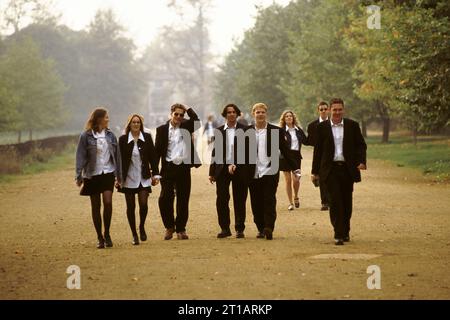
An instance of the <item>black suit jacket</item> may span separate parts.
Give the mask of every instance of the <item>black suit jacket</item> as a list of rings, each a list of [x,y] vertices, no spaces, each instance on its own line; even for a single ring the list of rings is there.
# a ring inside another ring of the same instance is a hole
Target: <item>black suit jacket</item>
[[[285,130],[277,126],[267,123],[267,133],[266,144],[267,156],[270,157],[273,152],[280,152],[283,156],[293,171],[300,169],[297,164],[295,160],[290,152],[290,146],[287,141],[285,134],[287,134]],[[272,137],[271,132],[275,130],[279,131],[278,132],[278,150],[271,150],[271,139]],[[248,176],[251,180],[254,176],[255,171],[256,167],[256,164],[248,164]],[[252,125],[248,128],[255,130],[255,125]],[[279,173],[279,167],[277,171]]]
[[[155,144],[157,156],[157,161],[159,164],[160,158],[162,163],[161,172],[163,176],[166,169],[166,159],[169,141],[169,120],[166,123],[160,126],[156,130],[156,135]],[[192,138],[192,135],[195,130],[194,123],[199,120],[198,116],[192,108],[188,108],[187,112],[189,119],[184,119],[180,125],[180,128],[185,129],[189,131]],[[197,168],[201,166],[198,156],[194,147],[193,139],[191,139],[190,144],[191,151],[191,155],[190,164],[181,164],[190,167],[195,167]],[[193,163],[197,162],[197,164]],[[187,141],[184,142],[187,143]],[[194,160],[197,159],[197,161]]]
[[[221,126],[216,129],[219,130],[222,137],[223,144],[221,146],[217,145],[219,140],[215,139],[214,146],[211,157],[211,163],[209,169],[209,176],[213,176],[217,179],[219,177],[223,170],[228,170],[228,164],[226,164],[226,141],[227,137],[226,130],[224,130],[224,125]],[[235,174],[239,175],[240,173],[244,174],[245,164],[237,164],[238,154],[237,156],[238,150],[237,139],[235,136],[234,147],[234,159],[233,163],[237,166]],[[215,163],[214,159],[216,152],[216,148],[220,148],[224,151],[222,151],[223,156],[222,163]],[[241,129],[245,131],[249,127],[237,122],[236,126],[236,130]],[[244,146],[244,150],[248,150],[248,148]]]
[[[303,144],[305,144],[307,140],[307,138],[304,132],[301,128],[297,128],[299,129],[295,129],[295,131],[299,144],[299,149],[300,159],[302,159],[301,150],[302,143]],[[289,149],[291,148],[292,142],[292,138],[288,130],[285,129],[284,132],[285,132],[285,136]]]
[[[344,118],[343,153],[346,165],[354,182],[362,181],[360,171],[357,167],[360,164],[366,164],[366,152],[367,146],[361,133],[361,131],[358,123],[350,119]],[[332,168],[335,149],[334,140],[332,132],[330,119],[319,124],[317,130],[317,140],[314,149],[312,168],[311,174],[319,175],[319,177],[322,181],[326,181]]]
[[[154,175],[159,175],[158,166],[158,161],[155,147],[153,141],[152,136],[148,133],[143,132],[145,142],[139,139],[137,143],[142,163],[142,178],[147,179]],[[119,144],[121,160],[122,174],[122,181],[125,181],[131,161],[132,153],[134,146],[134,141],[128,142],[128,134],[123,134],[119,139]],[[149,170],[151,165],[151,171]]]
[[[303,144],[311,146],[315,146],[317,139],[317,130],[319,123],[319,119],[317,119],[308,124],[307,128],[307,132],[308,136],[306,142]]]

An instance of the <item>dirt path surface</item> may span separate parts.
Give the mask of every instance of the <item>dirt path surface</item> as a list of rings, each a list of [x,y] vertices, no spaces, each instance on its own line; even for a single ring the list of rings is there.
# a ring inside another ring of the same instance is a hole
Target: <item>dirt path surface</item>
[[[310,181],[311,153],[309,149],[304,151],[303,175],[301,185],[301,208],[289,213],[282,177],[278,191],[278,217],[273,241],[255,238],[256,232],[248,200],[246,239],[216,239],[219,230],[215,205],[215,187],[208,183],[206,165],[192,171],[193,178],[188,227],[189,241],[163,241],[164,229],[157,207],[157,199],[161,187],[156,187],[150,197],[147,225],[148,241],[138,246],[131,246],[131,236],[125,214],[125,201],[122,194],[114,193],[112,230],[113,248],[102,250],[95,249],[96,239],[90,215],[89,198],[78,196],[78,190],[73,182],[73,167],[69,166],[64,170],[25,177],[9,185],[0,184],[0,299],[450,299],[450,186],[432,184],[415,171],[394,167],[379,161],[369,161],[369,170],[363,173],[363,182],[355,185],[352,225],[352,241],[344,246],[334,246],[328,213],[319,211],[319,194]],[[67,267],[75,264],[81,268],[81,290],[70,290],[66,288]],[[378,265],[381,271],[381,289],[368,290],[367,284],[369,265]]]

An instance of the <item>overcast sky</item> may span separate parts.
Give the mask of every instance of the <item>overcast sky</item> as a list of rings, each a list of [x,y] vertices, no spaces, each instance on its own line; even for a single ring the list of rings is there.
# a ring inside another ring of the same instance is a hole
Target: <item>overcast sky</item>
[[[55,7],[62,13],[62,22],[73,29],[78,30],[85,28],[94,16],[96,11],[101,8],[112,8],[119,20],[129,31],[129,36],[133,38],[136,44],[141,50],[148,45],[158,32],[159,28],[164,25],[171,24],[176,16],[167,6],[168,0],[54,0]],[[255,5],[261,5],[265,7],[275,2],[285,6],[290,0],[213,0],[213,5],[208,14],[210,21],[210,34],[213,53],[223,56],[233,47],[233,39],[242,39],[243,32],[252,26],[257,11]]]

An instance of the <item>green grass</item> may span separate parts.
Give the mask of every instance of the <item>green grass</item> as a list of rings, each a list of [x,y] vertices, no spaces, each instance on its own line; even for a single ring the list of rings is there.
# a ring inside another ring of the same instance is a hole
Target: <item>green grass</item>
[[[410,137],[400,136],[392,136],[390,143],[384,144],[380,143],[379,137],[370,137],[366,139],[368,146],[368,158],[386,160],[400,167],[410,167],[420,170],[423,174],[432,178],[433,180],[441,182],[450,182],[450,138],[444,137],[423,136],[418,138],[417,146],[413,144]]]
[[[27,159],[23,159],[24,163],[21,173],[17,174],[6,174],[0,175],[0,183],[9,183],[13,181],[18,177],[25,175],[31,175],[47,171],[51,171],[58,170],[65,168],[74,162],[75,152],[75,145],[69,145],[61,152],[57,154],[53,153],[48,155],[48,158],[44,161],[38,161],[34,159],[29,158]]]

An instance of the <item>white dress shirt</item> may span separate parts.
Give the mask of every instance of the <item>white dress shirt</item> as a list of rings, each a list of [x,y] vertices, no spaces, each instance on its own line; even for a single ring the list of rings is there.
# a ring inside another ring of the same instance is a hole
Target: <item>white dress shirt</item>
[[[257,149],[257,153],[256,166],[254,178],[259,179],[270,171],[269,163],[270,165],[270,159],[267,154],[267,122],[265,128],[261,129],[257,129],[255,126],[256,141]]]
[[[286,131],[288,131],[291,137],[291,144],[290,149],[293,150],[298,151],[299,149],[299,142],[296,134],[296,130],[299,130],[299,128],[295,126],[296,127],[290,128],[287,125],[286,127]]]
[[[332,132],[334,141],[335,149],[333,161],[345,161],[345,159],[343,153],[343,147],[344,127],[344,120],[342,119],[341,123],[335,124],[330,120],[331,124]]]
[[[132,152],[130,166],[129,165],[127,176],[124,183],[123,187],[128,188],[138,188],[141,183],[143,187],[149,187],[151,184],[151,179],[142,179],[142,162],[138,146],[137,141],[134,141],[134,138],[131,132],[129,132],[128,137],[128,143],[133,141],[134,143],[133,151]],[[141,131],[138,139],[145,142],[145,139]]]
[[[98,175],[110,173],[115,171],[115,167],[111,158],[111,155],[109,151],[108,144],[106,138],[106,134],[105,130],[100,131],[102,132],[97,133],[92,130],[92,133],[97,142],[96,165],[95,171],[93,175]]]
[[[227,123],[224,125],[224,129],[226,133],[226,164],[233,164],[234,162],[234,141],[236,128],[236,124],[234,127],[229,127]]]
[[[171,162],[179,166],[183,161],[185,154],[185,143],[183,142],[183,138],[179,127],[174,127],[169,121],[169,140],[167,153],[166,157],[166,161]]]
[[[324,120],[320,117],[319,118],[319,123],[323,122],[323,121],[327,121],[328,119],[328,117]]]

